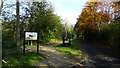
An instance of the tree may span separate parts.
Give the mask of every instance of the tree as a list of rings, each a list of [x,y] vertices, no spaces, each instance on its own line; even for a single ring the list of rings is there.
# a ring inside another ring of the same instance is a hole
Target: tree
[[[61,21],[60,17],[55,14],[54,15],[54,10],[51,4],[50,4],[45,1],[40,1],[42,2],[35,2],[30,4],[29,7],[25,8],[26,14],[22,19],[26,19],[24,21],[28,22],[23,24],[27,24],[25,25],[28,27],[24,28],[24,29],[28,31],[30,30],[31,31],[38,31],[40,35],[41,42],[44,41],[48,41],[53,38],[60,38],[61,33],[60,32],[62,29],[62,24],[60,23]],[[20,23],[22,24],[24,23]]]
[[[94,2],[90,3],[92,2],[87,3],[81,14],[77,20],[78,20],[76,24],[75,25],[74,30],[76,31],[76,35],[79,37],[81,37],[81,36],[86,40],[91,41],[92,39],[94,43],[95,42],[102,44],[107,47],[114,48],[118,50],[119,50],[120,46],[119,45],[119,41],[118,41],[120,38],[120,14],[119,16],[120,12],[119,10],[120,8],[120,1],[118,2]]]
[[[115,2],[110,6],[113,6],[111,7],[115,9],[114,10],[111,14],[115,15],[114,16],[114,18],[116,18],[120,16],[120,1],[116,2]]]
[[[106,23],[107,25],[107,22],[110,18],[109,14],[106,14],[102,12],[97,12],[98,8],[97,10],[97,3],[95,2],[91,2],[87,3],[85,8],[83,10],[81,14],[78,19],[77,24],[76,22],[75,28],[77,31],[79,36],[79,34],[84,34],[82,35],[89,37],[87,36],[92,37],[90,35],[94,34],[94,32],[98,31],[96,30],[101,30]]]
[[[13,37],[19,32],[16,32],[17,28],[13,26],[15,25],[17,26],[17,25],[18,24],[18,25],[20,32],[19,31],[20,35],[20,40],[21,42],[19,43],[22,43],[22,41],[24,37],[24,31],[38,31],[40,35],[39,34],[40,38],[40,41],[39,39],[40,43],[42,43],[49,42],[51,38],[52,39],[60,39],[61,37],[62,29],[63,25],[61,24],[61,20],[59,15],[58,17],[55,13],[54,15],[54,10],[52,6],[52,4],[48,3],[45,1],[39,1],[41,2],[25,3],[19,3],[19,6],[19,7],[23,9],[20,10],[24,12],[20,13],[18,18],[17,19],[17,20],[16,19],[16,15],[14,15],[11,11],[7,11],[9,10],[4,7],[8,7],[7,6],[9,7],[10,5],[3,6],[4,10],[2,13],[5,14],[4,17],[5,18],[7,18],[3,21],[3,25],[4,29],[3,31],[4,37],[3,35],[4,41],[5,42],[8,42],[10,45],[10,42],[14,42],[14,40],[6,40],[9,39],[16,39],[16,37]],[[13,28],[14,27],[15,30],[14,31],[12,34],[14,35],[12,37],[10,33],[9,35],[9,31],[10,31],[12,32]],[[16,13],[18,14],[19,10],[16,8],[13,10],[16,10],[17,9]],[[7,26],[11,25],[9,24],[12,24],[10,28],[7,28]],[[6,43],[3,45],[10,46]],[[17,22],[18,19],[18,21],[20,23],[17,23],[15,23],[15,21]],[[13,5],[14,7],[16,6],[12,4],[15,4],[13,3],[10,4]],[[18,6],[18,5],[16,5],[17,8]],[[18,2],[16,3],[17,4],[18,4]],[[13,8],[8,8],[11,9]],[[7,37],[9,38],[4,38]],[[6,31],[7,29],[8,31]]]

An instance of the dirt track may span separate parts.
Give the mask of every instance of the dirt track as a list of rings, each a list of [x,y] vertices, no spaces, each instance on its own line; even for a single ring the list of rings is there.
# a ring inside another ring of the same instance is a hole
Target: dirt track
[[[71,57],[68,56],[58,51],[54,48],[56,45],[60,44],[62,43],[57,43],[49,45],[40,46],[40,54],[41,52],[44,56],[45,54],[45,58],[41,61],[36,64],[36,67],[39,68],[43,67],[48,68],[70,68],[74,67],[75,68],[79,68],[79,67],[84,65],[79,63],[81,63],[81,60],[76,60]],[[32,51],[36,51],[36,47],[31,47],[27,48],[28,50]]]

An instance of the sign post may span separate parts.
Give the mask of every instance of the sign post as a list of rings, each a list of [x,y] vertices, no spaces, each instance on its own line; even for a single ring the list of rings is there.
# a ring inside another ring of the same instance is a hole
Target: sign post
[[[24,31],[24,38],[23,49],[23,53],[25,56],[25,41],[37,41],[37,53],[39,53],[39,33],[36,31]]]

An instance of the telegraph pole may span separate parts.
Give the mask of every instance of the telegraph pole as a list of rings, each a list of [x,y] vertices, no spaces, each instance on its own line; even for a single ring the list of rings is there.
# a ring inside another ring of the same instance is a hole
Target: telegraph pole
[[[0,14],[1,16],[1,12],[3,7],[3,0],[1,0],[0,3]]]
[[[16,0],[16,18],[17,16],[16,23],[16,39],[18,50],[20,46],[20,18],[19,11],[19,7],[20,5],[19,0]]]
[[[67,22],[65,22],[65,36],[67,39]]]

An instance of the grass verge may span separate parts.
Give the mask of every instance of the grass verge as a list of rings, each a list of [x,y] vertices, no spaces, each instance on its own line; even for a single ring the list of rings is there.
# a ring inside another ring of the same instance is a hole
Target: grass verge
[[[25,47],[33,47],[38,45],[25,45]],[[23,48],[23,45],[20,47]]]
[[[56,47],[55,48],[59,51],[64,53],[70,56],[72,56],[76,58],[84,58],[82,56],[82,52],[80,48],[79,47],[80,44],[78,44],[80,43],[74,40],[71,41],[71,46],[67,45],[69,46],[66,46],[62,44],[61,44]]]
[[[52,39],[51,38],[50,43],[57,43],[62,41],[58,39],[57,39]]]
[[[58,39],[51,39],[47,42],[42,43],[39,45],[45,45],[54,43],[58,43],[62,41]]]
[[[10,66],[15,67],[19,68],[18,67],[20,68],[22,66],[33,66],[41,59],[43,59],[43,55],[39,53],[40,54],[38,54],[34,52],[26,52],[25,56],[23,56],[23,53],[15,53],[7,55],[8,56],[3,59],[7,62],[5,63],[3,63],[2,66],[4,67],[8,66],[6,67],[12,67]]]

